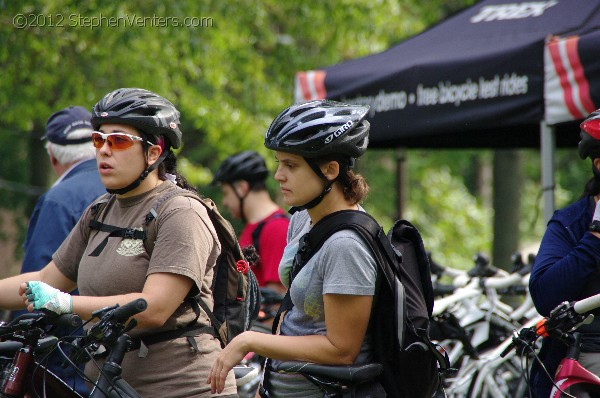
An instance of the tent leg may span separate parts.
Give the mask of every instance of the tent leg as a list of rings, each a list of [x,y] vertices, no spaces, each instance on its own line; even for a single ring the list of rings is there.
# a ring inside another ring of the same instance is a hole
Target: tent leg
[[[554,196],[555,184],[555,164],[554,160],[555,148],[555,128],[547,125],[543,120],[540,124],[541,160],[541,175],[542,179],[541,184],[542,188],[543,208],[544,223],[548,222],[552,216],[555,208]]]
[[[396,189],[397,217],[394,219],[402,219],[404,215],[405,208],[407,200],[407,189],[408,185],[406,175],[406,152],[404,148],[397,148],[396,153]]]

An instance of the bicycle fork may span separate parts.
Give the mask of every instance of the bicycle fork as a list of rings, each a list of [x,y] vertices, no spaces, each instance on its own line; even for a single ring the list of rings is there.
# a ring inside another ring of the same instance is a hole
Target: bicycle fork
[[[106,361],[103,365],[100,373],[100,377],[97,384],[93,389],[89,398],[127,397],[128,398],[143,398],[133,390],[130,385],[121,378],[122,369],[120,365],[122,362],[130,341],[128,335],[121,335],[118,339],[115,345],[111,347],[111,351]]]

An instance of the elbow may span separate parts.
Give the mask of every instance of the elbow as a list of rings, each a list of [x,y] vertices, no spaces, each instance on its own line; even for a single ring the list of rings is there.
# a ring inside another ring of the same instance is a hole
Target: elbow
[[[140,325],[142,325],[146,328],[159,328],[163,326],[167,320],[163,320],[155,318],[147,318],[142,320],[138,321]]]
[[[334,356],[334,365],[353,365],[359,353],[359,350],[337,350],[337,351]]]
[[[344,356],[340,356],[338,365],[353,365],[356,358],[356,356],[346,355]]]
[[[141,313],[137,318],[139,324],[146,328],[159,328],[165,325],[169,317],[169,316],[161,313],[153,312],[148,312],[146,313]]]

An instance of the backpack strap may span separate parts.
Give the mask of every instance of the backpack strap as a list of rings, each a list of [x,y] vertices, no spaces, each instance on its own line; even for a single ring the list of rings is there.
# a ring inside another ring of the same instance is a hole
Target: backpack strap
[[[300,238],[298,251],[294,259],[290,277],[290,286],[293,279],[302,268],[323,245],[328,238],[337,231],[345,229],[351,229],[357,232],[367,243],[376,260],[381,275],[388,285],[396,295],[396,301],[404,304],[398,306],[395,316],[397,320],[397,340],[403,349],[405,319],[406,324],[419,339],[426,349],[433,353],[439,365],[440,371],[446,371],[450,366],[447,354],[443,355],[437,350],[436,345],[430,341],[427,330],[417,328],[406,315],[407,311],[405,297],[406,293],[401,281],[401,275],[400,268],[403,254],[395,248],[375,219],[365,212],[354,210],[342,210],[328,215],[315,224],[310,231]],[[281,314],[293,307],[288,289],[275,319],[272,331],[274,335],[281,320]],[[408,221],[402,220],[398,222],[412,229],[410,239],[421,244],[416,252],[425,252],[422,240],[417,230]],[[430,316],[431,312],[428,297],[433,292],[426,289],[424,293]],[[423,261],[418,254],[417,261]],[[429,272],[428,266],[424,272]],[[424,268],[421,263],[419,269]],[[384,266],[389,263],[391,267]],[[410,345],[407,349],[411,349]]]
[[[119,227],[102,223],[103,222],[98,221],[100,214],[108,202],[112,199],[114,195],[108,194],[102,196],[91,205],[91,210],[92,220],[90,220],[89,227],[91,229],[109,233],[105,238],[89,255],[95,257],[100,254],[107,244],[110,237],[120,237],[128,239],[138,239],[145,240],[146,236],[146,232],[130,228]]]
[[[253,231],[251,235],[253,244],[257,253],[260,254],[259,249],[259,243],[261,232],[265,225],[273,220],[281,218],[288,218],[286,214],[280,213],[278,212],[262,220],[256,227]]]
[[[300,238],[298,251],[294,258],[292,268],[290,272],[290,287],[294,278],[331,235],[336,232],[343,229],[355,229],[362,235],[371,238],[365,238],[371,247],[371,251],[377,256],[379,252],[373,244],[374,240],[373,236],[385,239],[385,235],[382,228],[379,225],[371,216],[364,212],[355,210],[342,210],[328,215],[323,218],[313,226],[311,230]],[[277,312],[272,328],[272,333],[276,334],[282,313],[291,309],[293,306],[290,295],[290,289],[288,289]],[[380,267],[386,280],[391,284],[395,280],[394,275],[390,270],[384,267]],[[394,259],[393,253],[388,252],[390,259]],[[377,261],[381,264],[380,260]]]
[[[196,199],[204,206],[217,234],[218,239],[221,245],[221,252],[228,257],[227,263],[235,264],[242,260],[246,260],[240,247],[233,227],[219,213],[216,205],[211,199],[200,196],[190,191],[177,189],[167,193],[161,197],[147,215],[145,223],[148,232],[146,250],[150,256],[152,252],[154,241],[157,235],[156,222],[152,228],[151,223],[157,219],[160,207],[174,196],[186,196]],[[224,297],[231,298],[237,301],[244,301],[248,293],[249,283],[247,278],[243,278],[239,275],[231,275],[231,269],[216,269],[212,284],[213,297]],[[239,331],[230,330],[232,326],[225,321],[229,314],[229,304],[225,303],[224,308],[215,308],[212,312],[207,304],[198,295],[195,300],[209,318],[212,326],[211,334],[219,339],[223,348],[231,339],[230,333],[239,333]],[[219,272],[228,274],[222,279],[228,282],[216,285],[217,276]],[[219,321],[219,316],[225,320],[224,322]],[[249,277],[253,277],[250,270],[248,272]]]
[[[142,240],[147,253],[151,257],[158,232],[156,224],[160,207],[174,197],[183,196],[194,198],[204,205],[212,221],[212,212],[215,205],[210,199],[202,198],[193,192],[182,189],[176,189],[168,192],[159,198],[145,217],[144,230],[139,230],[109,225],[97,220],[104,207],[111,199],[113,195],[104,195],[92,205],[91,211],[93,218],[90,222],[89,228],[110,233],[89,255],[98,256],[106,246],[110,237],[118,237],[138,239]],[[191,305],[196,315],[195,319],[183,327],[174,330],[155,333],[133,340],[133,349],[134,349],[181,337],[187,337],[193,349],[200,352],[193,337],[207,332],[220,339],[222,343],[227,340],[221,324],[205,302],[199,296],[185,298]],[[196,323],[201,313],[200,308],[205,312],[211,322],[212,326],[204,327],[197,326]],[[213,223],[219,239],[223,243],[224,235],[217,223]],[[244,257],[238,249],[240,258]],[[140,352],[140,356],[145,356],[145,353]]]

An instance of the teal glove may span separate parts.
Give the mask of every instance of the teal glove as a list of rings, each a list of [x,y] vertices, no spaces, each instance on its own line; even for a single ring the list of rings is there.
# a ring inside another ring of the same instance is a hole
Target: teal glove
[[[62,292],[59,290],[41,281],[27,281],[28,288],[26,289],[26,293],[28,301],[33,304],[35,310],[47,309],[57,314],[72,313],[72,299],[70,294]]]

